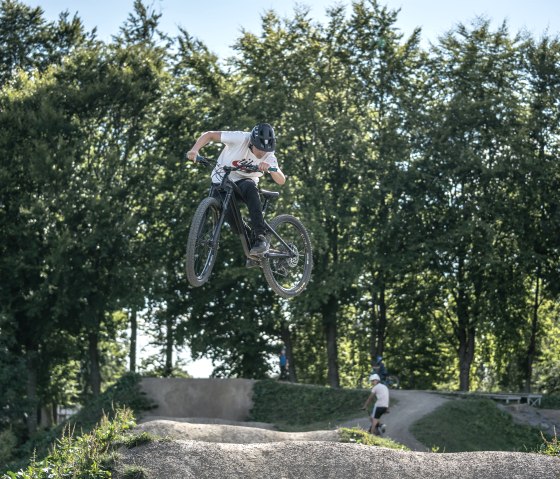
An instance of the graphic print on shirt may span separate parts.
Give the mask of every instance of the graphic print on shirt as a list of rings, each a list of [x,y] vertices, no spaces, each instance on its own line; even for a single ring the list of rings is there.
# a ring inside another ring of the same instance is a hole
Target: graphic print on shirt
[[[232,166],[237,167],[241,167],[254,166],[253,161],[250,159],[243,159],[241,160],[235,160],[232,162]]]

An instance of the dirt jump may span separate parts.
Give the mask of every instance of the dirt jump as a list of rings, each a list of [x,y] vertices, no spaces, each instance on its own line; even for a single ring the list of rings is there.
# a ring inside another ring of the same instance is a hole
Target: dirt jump
[[[146,477],[171,479],[236,478],[320,479],[331,478],[373,479],[440,478],[521,478],[558,479],[560,475],[560,458],[530,453],[501,452],[441,453],[423,452],[427,449],[411,435],[408,429],[413,422],[439,406],[445,399],[437,395],[419,391],[391,391],[398,402],[384,421],[388,426],[387,436],[412,448],[410,452],[338,442],[339,436],[336,430],[293,433],[275,431],[273,425],[242,421],[244,408],[250,409],[252,381],[244,380],[149,380],[143,384],[144,391],[160,406],[151,415],[144,417],[136,429],[168,438],[163,441],[154,441],[141,446],[120,451],[115,478],[125,478],[131,467],[142,468]],[[367,427],[367,417],[362,420],[347,421],[341,425]],[[201,417],[196,417],[189,408],[198,405]],[[209,411],[221,411],[214,417],[210,417]],[[185,394],[191,399],[185,402]]]

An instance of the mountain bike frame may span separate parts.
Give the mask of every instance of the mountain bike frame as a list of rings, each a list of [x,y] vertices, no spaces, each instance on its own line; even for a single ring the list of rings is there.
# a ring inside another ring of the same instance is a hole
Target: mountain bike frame
[[[233,167],[223,166],[224,174],[220,185],[213,184],[210,188],[208,196],[216,198],[221,204],[221,213],[212,240],[213,245],[218,241],[223,224],[226,220],[226,212],[229,208],[234,221],[235,227],[239,234],[245,256],[251,259],[265,258],[269,259],[274,258],[292,258],[297,256],[297,252],[294,252],[290,246],[272,229],[266,219],[264,221],[267,231],[271,234],[285,247],[287,252],[276,251],[270,250],[261,255],[255,256],[250,254],[251,245],[250,228],[243,218],[240,209],[235,193],[241,194],[239,187],[228,177],[232,171],[255,171],[257,170],[246,166]],[[261,189],[259,191],[264,199],[262,206],[263,217],[271,200],[279,196],[279,192],[269,191]],[[197,157],[197,161],[204,164],[209,164],[208,159],[201,157]],[[213,194],[218,191],[220,194],[218,198]],[[270,171],[276,171],[276,168],[270,168]],[[225,193],[223,197],[221,193]]]

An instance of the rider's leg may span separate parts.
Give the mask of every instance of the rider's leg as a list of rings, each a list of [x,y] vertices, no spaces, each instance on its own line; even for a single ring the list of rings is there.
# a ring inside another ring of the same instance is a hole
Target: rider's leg
[[[245,179],[237,182],[236,183],[240,190],[243,198],[248,207],[255,240],[255,244],[251,250],[251,254],[263,254],[268,248],[268,244],[266,240],[266,231],[260,198],[257,186],[255,182],[249,179]]]
[[[372,434],[378,435],[377,429],[378,421],[375,416],[377,415],[376,412],[377,408],[374,406],[370,416],[371,424],[370,431],[368,431]]]
[[[237,182],[236,183],[241,192],[243,201],[247,204],[252,225],[255,235],[265,234],[266,230],[262,209],[262,205],[256,183],[248,178]]]
[[[237,235],[241,233],[236,229],[236,225],[233,214],[229,206],[225,216],[226,221]],[[212,192],[212,196],[217,199],[221,202],[225,199],[226,193],[225,191],[220,191],[216,188],[213,188]],[[218,184],[214,186],[219,186]]]

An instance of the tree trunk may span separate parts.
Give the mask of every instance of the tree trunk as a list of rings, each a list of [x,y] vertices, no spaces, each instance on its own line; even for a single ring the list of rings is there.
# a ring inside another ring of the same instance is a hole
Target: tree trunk
[[[469,391],[470,385],[470,371],[473,359],[474,359],[475,337],[476,328],[469,324],[469,317],[462,315],[458,318],[459,326],[458,336],[459,342],[459,350],[458,354],[459,358],[459,383],[460,391]]]
[[[288,373],[290,382],[297,382],[297,378],[296,374],[295,363],[293,358],[292,341],[292,337],[291,332],[288,328],[286,323],[282,323],[280,332],[281,338],[286,349],[286,354],[288,362]]]
[[[378,321],[376,331],[376,347],[374,361],[377,356],[382,356],[384,352],[384,347],[386,335],[387,319],[387,310],[385,292],[385,285],[384,280],[380,285],[379,302],[378,306],[379,308],[379,312],[377,316]]]
[[[129,357],[130,361],[129,368],[130,372],[136,372],[136,360],[137,338],[137,314],[136,309],[132,309],[130,313],[130,326],[131,330],[130,339],[130,346]]]
[[[528,349],[525,363],[526,367],[525,374],[525,392],[531,393],[532,383],[533,364],[536,353],[537,336],[539,320],[538,313],[539,305],[540,283],[539,274],[540,276],[540,267],[537,275],[535,289],[533,309],[531,323],[531,331]]]
[[[100,367],[98,346],[99,338],[97,330],[88,334],[88,350],[90,370],[90,377],[89,379],[91,391],[94,397],[96,397],[100,394],[101,388],[101,382]]]
[[[172,375],[173,367],[173,319],[170,314],[166,314],[166,335],[165,358],[164,377],[169,377]]]
[[[30,436],[37,431],[38,419],[37,409],[38,405],[37,388],[37,361],[36,357],[38,352],[31,350],[27,352],[26,364],[27,374],[27,398],[29,403],[29,407],[27,419],[27,429]]]
[[[325,332],[327,347],[328,368],[327,379],[329,385],[334,388],[340,388],[338,365],[337,334],[337,323],[338,303],[336,297],[330,296],[329,301],[323,306],[323,323]]]

